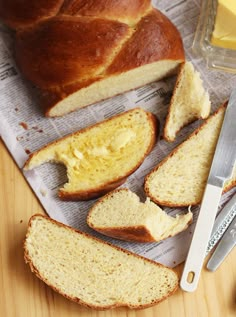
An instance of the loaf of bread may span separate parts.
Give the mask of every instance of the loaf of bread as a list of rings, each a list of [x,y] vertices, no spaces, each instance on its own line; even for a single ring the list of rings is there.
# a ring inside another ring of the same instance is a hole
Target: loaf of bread
[[[140,108],[135,108],[131,110],[79,131],[51,143],[39,150],[31,154],[24,167],[25,170],[29,170],[49,161],[61,163],[65,165],[67,169],[68,182],[59,191],[59,198],[66,200],[86,200],[98,197],[124,183],[127,177],[138,168],[152,149],[156,141],[157,135],[157,121],[154,115]]]
[[[164,132],[163,137],[168,141],[174,141],[179,130],[186,125],[198,119],[204,119],[208,117],[210,113],[211,103],[209,98],[209,94],[204,89],[202,80],[199,72],[195,70],[191,62],[186,62],[181,65],[170,104],[167,117],[165,123]]]
[[[137,309],[148,307],[156,304],[165,299],[176,291],[178,287],[178,276],[173,270],[153,261],[147,259],[127,251],[111,245],[79,231],[74,230],[71,228],[42,215],[34,215],[30,220],[24,246],[24,254],[25,260],[29,265],[34,274],[57,292],[69,299],[78,303],[94,309],[102,310],[122,306]]]
[[[199,204],[201,202],[208,177],[212,161],[222,124],[224,116],[226,104],[224,104],[211,116],[194,132],[183,143],[178,146],[146,176],[145,185],[144,185],[146,194],[155,202],[160,205],[164,205],[174,207],[193,205]],[[232,178],[225,183],[224,192],[236,185],[236,169],[235,167]]]
[[[105,235],[127,241],[146,242],[158,242],[167,238],[175,235],[186,229],[192,221],[193,216],[191,212],[173,217],[170,216],[159,207],[148,199],[144,203],[140,202],[139,197],[134,193],[126,188],[122,188],[109,193],[98,201],[95,204],[90,210],[87,217],[87,224],[95,230]]]
[[[24,75],[37,86],[40,90],[42,108],[47,116],[60,116],[79,108],[86,106],[144,85],[175,73],[180,63],[184,61],[184,52],[181,37],[175,26],[159,11],[151,6],[150,0],[58,0],[21,1],[17,0],[0,0],[0,18],[8,25],[16,30],[15,56],[19,67]]]

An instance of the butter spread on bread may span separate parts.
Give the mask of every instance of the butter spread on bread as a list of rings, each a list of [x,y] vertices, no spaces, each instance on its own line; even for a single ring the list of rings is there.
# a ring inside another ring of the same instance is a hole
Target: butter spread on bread
[[[40,90],[42,108],[47,116],[60,116],[79,108],[86,106],[152,82],[175,73],[180,63],[184,61],[184,50],[179,32],[169,19],[156,9],[151,6],[151,1],[147,0],[108,0],[40,0],[36,1],[0,0],[0,18],[8,25],[16,30],[15,56],[19,67],[24,75],[36,85]]]
[[[178,276],[173,270],[160,264],[120,248],[111,245],[79,231],[77,231],[45,216],[39,215],[34,215],[29,222],[28,228],[24,245],[24,256],[32,271],[39,278],[56,291],[67,298],[80,304],[95,309],[102,310],[122,306],[137,309],[145,308],[156,304],[173,294],[178,289]]]
[[[173,217],[169,215],[148,198],[144,203],[140,201],[139,197],[131,191],[125,188],[121,188],[113,191],[98,200],[90,210],[87,217],[87,224],[95,230],[105,235],[127,241],[146,242],[158,242],[167,238],[175,235],[186,229],[192,221],[193,216],[191,212]]]
[[[25,170],[34,168],[46,162],[56,162],[64,164],[67,168],[68,182],[59,191],[60,198],[66,200],[86,200],[98,197],[124,183],[127,177],[139,167],[152,149],[156,141],[157,135],[157,121],[154,115],[140,108],[135,108],[131,110],[79,131],[51,143],[39,150],[31,154],[24,167]]]
[[[144,186],[146,194],[155,202],[160,205],[175,207],[183,206],[196,205],[201,202],[209,173],[217,142],[220,132],[224,116],[226,104],[224,104],[181,144],[175,148],[172,152],[151,171],[146,177]],[[224,191],[227,191],[236,185],[236,168],[234,168],[232,178],[225,182]]]

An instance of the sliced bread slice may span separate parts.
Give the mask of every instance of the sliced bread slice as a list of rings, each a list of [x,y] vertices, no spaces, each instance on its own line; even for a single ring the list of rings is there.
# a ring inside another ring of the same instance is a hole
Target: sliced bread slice
[[[202,80],[199,72],[195,70],[191,62],[187,62],[182,64],[178,75],[173,94],[170,104],[164,128],[164,138],[168,141],[174,141],[179,130],[186,125],[200,118],[204,119],[208,117],[210,113],[211,103],[209,98],[209,94],[204,89]]]
[[[148,199],[147,199],[145,203],[140,202],[139,197],[134,193],[126,188],[122,188],[109,193],[98,201],[95,204],[88,213],[87,222],[88,225],[95,230],[105,235],[123,240],[141,242],[151,242],[160,241],[173,236],[186,229],[191,222],[193,216],[191,212],[173,217],[170,216],[155,204]]]
[[[157,135],[157,121],[154,115],[140,108],[133,109],[92,126],[69,135],[46,146],[30,155],[23,169],[28,170],[48,161],[63,163],[67,168],[68,182],[59,191],[59,198],[66,200],[86,200],[98,197],[122,184],[130,174],[134,172],[142,163],[153,147],[156,141]]]
[[[211,116],[194,132],[181,144],[178,146],[161,162],[146,176],[144,186],[146,194],[156,203],[162,205],[174,207],[182,206],[195,205],[199,204],[201,202],[209,173],[211,164],[222,124],[224,116],[226,104],[222,106]],[[232,178],[225,183],[224,192],[236,185],[236,167],[235,169]]]
[[[32,271],[39,278],[56,291],[67,298],[80,304],[89,307],[100,310],[108,309],[120,306],[126,306],[132,308],[145,308],[156,304],[165,299],[176,291],[178,287],[178,276],[173,270],[153,261],[111,245],[86,234],[73,229],[47,217],[40,215],[34,215],[30,220],[24,246],[24,256]]]

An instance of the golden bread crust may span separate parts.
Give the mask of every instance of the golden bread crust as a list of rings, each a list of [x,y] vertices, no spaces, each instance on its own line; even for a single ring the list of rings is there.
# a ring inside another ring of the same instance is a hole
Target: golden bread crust
[[[170,119],[170,117],[173,105],[172,104],[172,98],[170,101],[170,104],[167,111],[167,115],[165,121],[165,123],[163,131],[163,136],[165,140],[169,142],[173,142],[173,141],[170,137],[169,139],[168,130],[167,132],[168,127],[167,125]],[[172,95],[173,97],[178,89],[182,75],[183,75],[185,63],[182,63],[180,66],[176,81],[175,85]],[[176,134],[180,131],[183,126],[179,128],[179,131],[176,131]]]
[[[0,0],[0,16],[3,21],[13,29],[21,29],[30,26],[39,22],[43,20],[57,15],[64,1],[65,0],[30,0],[32,1],[24,0]]]
[[[129,24],[133,24],[151,8],[150,0],[135,0],[131,1],[123,0],[108,0],[110,1],[102,0],[36,0],[0,0],[0,17],[10,27],[17,30],[32,26],[44,20],[57,15],[80,16],[87,16],[120,21]]]
[[[50,110],[76,91],[82,93],[81,89],[99,81],[103,79],[109,79],[112,85],[112,76],[121,74],[145,65],[161,61],[176,62],[176,66],[185,59],[182,41],[179,33],[175,26],[158,10],[152,8],[150,1],[132,0],[128,1],[84,0],[51,0],[27,1],[11,0],[5,4],[5,0],[0,0],[0,17],[10,26],[17,29],[15,51],[18,65],[25,77],[40,89],[43,111],[49,116],[57,116],[57,109],[54,114]],[[91,102],[85,100],[81,105],[71,104],[66,108],[65,113],[72,111],[116,94],[117,93],[103,97],[99,97]],[[145,83],[139,84],[135,83],[134,87],[122,87],[118,94],[137,87],[156,79],[149,79],[147,73]],[[161,77],[170,75],[167,68]],[[58,116],[64,114],[60,109]],[[169,65],[171,71],[174,65]],[[65,105],[60,104],[59,108]]]
[[[100,228],[90,226],[96,231],[99,232],[104,235],[121,240],[133,242],[143,243],[147,243],[156,242],[156,241],[153,237],[150,232],[145,226],[127,227],[120,227]]]
[[[151,8],[150,0],[134,0],[136,1],[118,0],[101,1],[95,0],[66,0],[61,10],[62,14],[74,15],[91,16],[95,16],[101,18],[116,20],[130,24],[132,24],[139,20],[141,16],[145,14],[145,12]]]
[[[59,190],[58,195],[59,196],[61,200],[67,201],[71,201],[71,200],[75,201],[79,201],[83,200],[84,201],[98,198],[102,196],[120,186],[124,183],[129,175],[128,176],[117,180],[112,181],[106,184],[99,186],[99,188],[92,188],[89,190],[75,192],[71,193],[62,189]]]
[[[132,36],[123,47],[109,67],[106,74],[113,74],[126,71],[143,65],[162,60],[184,60],[184,52],[181,38],[175,27],[166,16],[156,9],[152,9],[152,11],[146,15],[140,20],[135,28],[136,30]]]
[[[78,81],[83,82],[95,77],[101,73],[109,62],[112,53],[128,35],[129,29],[127,25],[119,22],[101,19],[97,19],[86,17],[76,17],[60,16],[45,21],[37,25],[33,28],[18,32],[16,39],[16,55],[17,61],[25,75],[29,79],[40,88],[48,89],[72,84]]]

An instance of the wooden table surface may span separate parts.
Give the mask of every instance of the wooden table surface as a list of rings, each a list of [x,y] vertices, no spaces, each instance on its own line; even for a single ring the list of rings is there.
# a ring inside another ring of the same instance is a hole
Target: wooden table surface
[[[212,273],[204,269],[202,273],[198,288],[194,293],[188,293],[178,290],[173,296],[156,306],[142,310],[131,310],[123,308],[105,311],[96,311],[82,307],[75,303],[71,302],[53,291],[31,273],[29,267],[24,263],[22,247],[28,220],[33,213],[44,213],[43,209],[31,190],[27,183],[2,142],[0,142],[0,209],[1,213],[0,230],[0,316],[5,317],[75,317],[163,317],[227,317],[236,316],[236,249],[233,250],[216,272]],[[180,276],[182,271],[182,264],[177,269]]]

